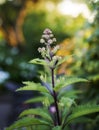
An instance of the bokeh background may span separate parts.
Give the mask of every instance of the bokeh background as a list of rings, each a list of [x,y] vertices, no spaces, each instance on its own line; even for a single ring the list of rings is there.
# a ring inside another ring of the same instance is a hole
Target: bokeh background
[[[0,128],[1,130],[8,126],[14,121],[15,121],[18,115],[22,110],[32,106],[32,104],[24,104],[23,102],[27,99],[36,95],[36,93],[28,92],[16,92],[15,90],[21,86],[22,86],[22,81],[32,80],[36,82],[38,81],[38,71],[42,71],[40,70],[44,69],[40,66],[33,65],[28,63],[31,59],[38,57],[40,58],[40,55],[37,50],[39,46],[41,46],[39,41],[41,37],[42,33],[45,28],[50,28],[53,32],[56,38],[57,38],[57,42],[60,46],[60,51],[57,52],[58,55],[64,56],[73,54],[74,56],[69,59],[66,63],[62,64],[57,73],[59,74],[64,73],[68,75],[74,75],[84,77],[90,80],[90,83],[82,88],[79,87],[78,89],[82,89],[84,92],[83,96],[80,97],[79,102],[92,102],[99,103],[99,0],[0,0]],[[88,123],[80,128],[78,124],[75,130],[99,130],[99,115],[92,115],[92,118],[94,118],[94,122],[90,124]],[[32,107],[36,107],[37,103],[36,105]]]

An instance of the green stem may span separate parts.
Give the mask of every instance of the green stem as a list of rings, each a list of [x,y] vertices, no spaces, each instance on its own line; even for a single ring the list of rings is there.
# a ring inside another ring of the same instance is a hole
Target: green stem
[[[57,125],[61,125],[60,117],[59,114],[59,110],[57,102],[57,95],[55,91],[56,90],[53,90],[53,94],[54,102],[56,110],[57,121]],[[52,79],[52,87],[54,88],[55,87],[54,76],[54,69],[51,69]]]

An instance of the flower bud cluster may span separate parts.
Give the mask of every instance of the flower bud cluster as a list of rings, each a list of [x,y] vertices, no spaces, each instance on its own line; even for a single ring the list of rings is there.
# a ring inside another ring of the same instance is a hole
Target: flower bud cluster
[[[39,46],[38,51],[40,54],[41,52],[42,57],[45,57],[46,53],[46,48],[44,47],[40,48]]]
[[[49,67],[54,69],[58,63],[61,58],[60,56],[55,56],[55,54],[59,48],[59,46],[57,45],[52,48],[51,45],[56,42],[56,39],[52,33],[53,32],[49,29],[45,29],[43,33],[41,40],[40,38],[40,43],[46,44],[45,45],[45,47],[39,48],[38,49],[38,50],[41,54],[44,59],[45,59],[49,66]]]
[[[49,29],[45,29],[43,33],[41,40],[40,38],[40,43],[44,43],[46,45],[50,45],[56,42],[56,39],[52,33],[53,32]]]

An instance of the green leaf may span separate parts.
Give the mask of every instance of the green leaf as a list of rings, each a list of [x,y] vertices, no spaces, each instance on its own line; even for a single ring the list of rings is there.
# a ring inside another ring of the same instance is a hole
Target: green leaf
[[[53,96],[47,93],[42,93],[45,97],[44,101],[43,99],[44,102],[46,98],[49,100],[49,101],[51,105],[54,101]]]
[[[65,105],[67,108],[71,107],[72,104],[75,103],[73,99],[66,97],[62,97],[59,102],[60,105],[64,107]]]
[[[47,110],[40,108],[34,108],[36,109],[31,109],[25,110],[18,116],[21,117],[31,115],[36,115],[40,116],[45,119],[52,123],[53,123],[53,121],[51,117],[49,112]]]
[[[25,100],[25,103],[32,103],[39,102],[44,103],[46,98],[48,98],[46,99],[50,101],[49,102],[51,105],[54,101],[53,98],[50,94],[46,93],[40,93],[43,95],[38,97],[34,97],[30,99],[29,98],[26,102]]]
[[[99,80],[99,74],[96,74],[88,76],[88,79],[95,82]]]
[[[40,96],[38,97],[34,97],[25,101],[25,103],[36,103],[34,102],[38,103],[36,102],[42,102],[45,98],[45,96]]]
[[[78,117],[80,118],[76,118],[76,119],[71,121],[71,123],[86,123],[91,122],[89,123],[93,122],[94,119],[92,119],[85,117]]]
[[[39,83],[29,82],[30,81],[26,82],[22,82],[26,85],[25,86],[18,89],[17,90],[17,91],[30,90],[38,91],[48,93],[50,92],[43,86]]]
[[[26,127],[28,127],[34,125],[46,125],[51,126],[51,124],[45,121],[31,117],[25,117],[17,121],[9,127],[5,129],[8,130],[13,130],[17,128]]]
[[[61,126],[56,126],[51,130],[62,130]]]
[[[79,90],[71,90],[69,91],[61,91],[58,95],[58,99],[60,99],[62,97],[66,97],[75,99],[76,97],[77,99],[78,94],[81,94],[83,92]]]
[[[31,60],[29,63],[37,64],[42,65],[48,65],[46,61],[43,59],[36,58],[36,59]]]
[[[71,123],[71,121],[82,116],[87,115],[92,113],[99,112],[99,105],[87,105],[89,104],[85,105],[77,106],[77,107],[73,109],[72,114],[68,117],[67,122],[67,124]]]
[[[69,85],[80,82],[88,82],[88,80],[82,78],[72,77],[62,77],[64,78],[60,78],[56,85],[54,89],[56,91],[58,91],[63,88]]]
[[[50,106],[50,102],[48,98],[47,96],[43,102],[44,107],[49,107]]]

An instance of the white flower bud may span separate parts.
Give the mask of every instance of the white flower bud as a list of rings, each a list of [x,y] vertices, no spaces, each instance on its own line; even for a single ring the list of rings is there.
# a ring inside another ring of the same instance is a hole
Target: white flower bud
[[[45,51],[45,47],[42,47],[41,50],[42,52]]]
[[[44,39],[40,39],[40,43],[45,43],[45,40]]]
[[[56,38],[53,38],[53,42],[56,42]]]
[[[39,46],[38,51],[39,52],[41,52],[41,48]]]
[[[43,33],[46,34],[51,34],[53,32],[51,30],[47,28],[48,29],[45,29]]]
[[[49,39],[48,42],[48,44],[52,44],[53,42],[53,40]]]
[[[53,60],[57,60],[57,56],[53,56]]]
[[[52,34],[49,35],[51,38],[55,36]]]
[[[38,48],[38,51],[41,52],[45,52],[45,47],[41,47],[43,48]]]
[[[48,34],[44,35],[46,34],[42,35],[42,38],[49,39],[50,38]]]
[[[58,60],[61,60],[63,58],[60,56],[58,56]]]

